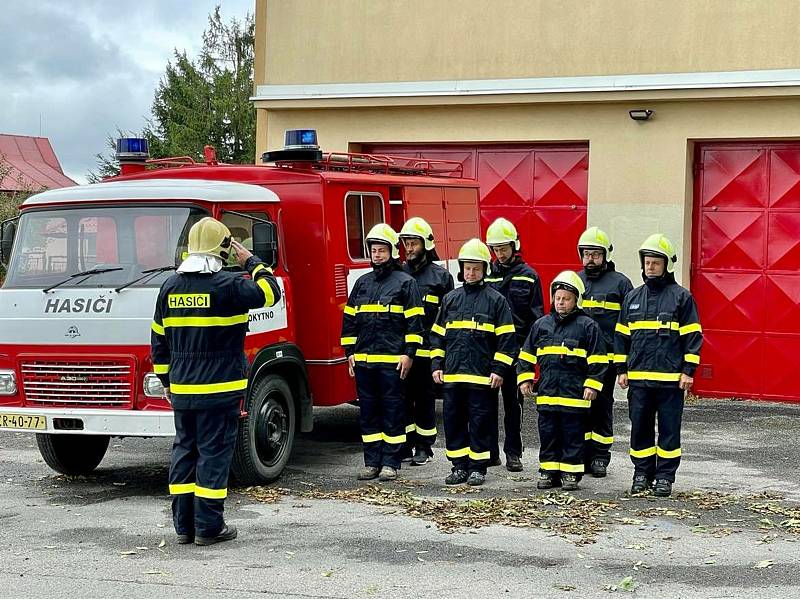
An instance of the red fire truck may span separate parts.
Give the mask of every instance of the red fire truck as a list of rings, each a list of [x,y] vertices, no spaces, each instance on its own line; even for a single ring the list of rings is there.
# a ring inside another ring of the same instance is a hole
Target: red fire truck
[[[128,139],[117,142],[122,174],[96,184],[52,190],[32,196],[22,204],[20,217],[1,224],[0,257],[9,268],[0,295],[0,429],[35,433],[42,456],[51,469],[68,474],[91,473],[103,459],[111,437],[168,437],[174,435],[172,415],[149,357],[150,326],[157,290],[185,255],[189,227],[209,214],[227,224],[233,236],[274,267],[284,295],[277,306],[252,311],[245,350],[252,367],[232,472],[241,484],[273,481],[287,464],[296,432],[312,430],[313,406],[332,406],[357,399],[339,340],[343,308],[355,279],[370,268],[363,237],[373,224],[386,221],[398,229],[407,217],[421,216],[433,225],[440,257],[455,271],[457,250],[466,239],[479,235],[478,182],[463,178],[460,163],[360,154],[320,153],[314,131],[287,132],[288,148],[263,155],[264,165],[220,165],[209,146],[203,164],[188,157],[148,161],[145,140]]]

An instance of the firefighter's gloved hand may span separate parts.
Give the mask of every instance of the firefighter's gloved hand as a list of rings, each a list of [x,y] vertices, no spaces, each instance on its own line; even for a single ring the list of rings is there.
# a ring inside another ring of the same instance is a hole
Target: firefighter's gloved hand
[[[348,358],[348,368],[349,376],[354,379],[354,373],[355,359],[354,355],[350,355]]]
[[[584,400],[590,401],[594,401],[596,399],[597,395],[597,391],[594,389],[587,387],[585,387],[583,396]]]
[[[503,383],[503,377],[495,373],[491,373],[490,378],[490,385],[492,389],[497,389],[501,387]]]
[[[681,390],[688,391],[690,390],[693,384],[693,378],[683,373],[682,373],[679,380],[679,386]]]
[[[441,370],[437,370],[432,373],[432,376],[435,383],[439,384],[443,384],[443,371]]]
[[[410,370],[413,360],[407,355],[400,356],[400,360],[396,369],[400,371],[400,376],[401,380],[406,378]]]
[[[235,253],[235,257],[240,267],[244,268],[247,261],[253,254],[239,242],[231,239],[231,246]]]
[[[617,377],[617,382],[619,386],[623,389],[627,389],[629,385],[628,384],[628,377],[627,373],[622,373],[624,374],[619,374]]]

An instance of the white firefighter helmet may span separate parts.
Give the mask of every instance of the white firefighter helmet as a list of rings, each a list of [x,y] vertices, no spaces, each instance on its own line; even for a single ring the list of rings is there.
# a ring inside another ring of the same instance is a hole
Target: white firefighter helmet
[[[365,239],[365,247],[369,256],[371,243],[380,243],[391,246],[391,255],[393,259],[399,259],[399,237],[392,227],[384,223],[378,223],[370,230]]]

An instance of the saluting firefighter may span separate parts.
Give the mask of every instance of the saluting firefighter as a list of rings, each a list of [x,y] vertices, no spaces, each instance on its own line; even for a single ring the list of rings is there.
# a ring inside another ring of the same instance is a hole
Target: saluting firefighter
[[[540,374],[536,400],[540,441],[538,489],[547,489],[561,485],[564,490],[576,490],[585,470],[584,447],[585,422],[591,405],[603,387],[604,377],[609,361],[599,325],[582,311],[584,284],[574,271],[562,271],[551,284],[551,313],[537,320],[520,352],[517,368],[517,380],[524,396],[530,396],[533,392],[536,364],[539,364]]]
[[[486,243],[493,251],[496,258],[491,267],[492,273],[485,281],[504,296],[510,306],[516,331],[518,345],[522,345],[527,337],[534,322],[544,315],[543,294],[540,279],[537,272],[526,263],[519,252],[521,247],[517,230],[511,222],[504,218],[498,218],[487,228]],[[503,449],[506,457],[506,469],[515,473],[524,469],[521,460],[523,449],[521,430],[523,411],[523,399],[513,377],[506,377],[501,391],[504,409],[504,430],[505,436]],[[495,415],[494,440],[492,447],[492,465],[499,464],[498,417]]]
[[[655,496],[670,496],[681,456],[680,434],[685,392],[691,388],[695,371],[699,362],[703,337],[696,304],[689,291],[676,283],[674,273],[677,256],[672,242],[662,234],[654,234],[647,238],[638,250],[645,284],[630,292],[624,300],[615,333],[615,358],[620,386],[624,389],[630,387],[628,394],[629,412],[632,426],[630,455],[635,468],[631,493],[642,493],[652,486]],[[655,440],[656,414],[658,418],[658,441]]]
[[[169,489],[172,499],[173,520],[179,543],[205,545],[233,539],[237,534],[236,528],[225,524],[223,516],[230,465],[234,451],[241,408],[248,384],[248,366],[244,351],[245,338],[248,328],[248,310],[275,305],[281,298],[280,288],[270,269],[240,244],[231,240],[231,234],[225,225],[209,216],[195,223],[189,231],[188,246],[189,255],[162,286],[156,303],[151,336],[151,352],[154,371],[158,376],[172,405],[176,431],[169,474]],[[250,278],[221,269],[233,248],[239,265],[250,274]]]
[[[356,281],[344,310],[341,342],[349,361],[351,376],[355,376],[356,388],[360,406],[360,421],[365,465],[357,476],[360,481],[378,478],[382,481],[395,480],[401,465],[402,451],[406,438],[405,380],[409,373],[416,353],[423,342],[423,320],[424,312],[416,283],[412,277],[403,271],[399,262],[399,237],[389,225],[381,223],[372,228],[364,241],[372,264],[372,271],[363,275]]]
[[[613,363],[614,333],[624,296],[634,288],[628,277],[617,271],[612,260],[613,245],[608,235],[597,227],[590,227],[579,237],[578,252],[583,264],[583,270],[579,275],[585,286],[582,309],[599,324],[610,359]],[[603,380],[603,388],[592,402],[587,423],[585,457],[587,466],[593,477],[601,478],[606,476],[611,457],[611,447],[613,443],[613,420],[614,390],[616,382],[616,369],[609,366]]]
[[[436,253],[433,230],[423,218],[413,217],[405,223],[399,234],[405,250],[406,259],[403,269],[415,279],[421,296],[425,314],[424,319],[423,346],[418,349],[407,381],[406,394],[408,417],[406,428],[408,449],[413,450],[411,465],[424,465],[433,455],[432,447],[436,440],[437,433],[435,404],[436,392],[434,383],[431,377],[430,348],[429,335],[443,297],[454,288],[453,277],[446,269],[434,262],[440,259]]]
[[[465,483],[476,487],[484,483],[493,439],[493,416],[496,412],[497,397],[495,390],[500,388],[505,377],[514,377],[513,365],[518,348],[510,307],[500,293],[486,285],[485,278],[491,271],[491,256],[488,248],[478,239],[471,239],[464,244],[459,253],[459,279],[464,285],[445,296],[431,332],[431,350],[433,378],[436,383],[443,383],[444,417],[446,456],[452,463],[452,471],[444,481],[448,485]]]

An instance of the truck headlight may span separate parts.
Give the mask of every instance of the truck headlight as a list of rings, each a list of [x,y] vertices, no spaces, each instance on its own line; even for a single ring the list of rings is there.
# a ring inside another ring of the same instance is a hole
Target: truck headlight
[[[14,370],[0,370],[0,396],[9,396],[17,394],[17,389],[16,376]]]
[[[144,376],[143,387],[145,395],[149,397],[164,397],[164,388],[160,380],[156,374],[152,373],[149,373]]]

